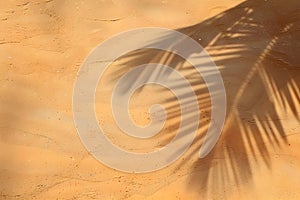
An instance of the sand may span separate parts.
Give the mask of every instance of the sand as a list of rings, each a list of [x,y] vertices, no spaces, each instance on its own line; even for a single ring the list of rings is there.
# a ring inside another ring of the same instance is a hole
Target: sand
[[[136,0],[70,1],[51,0],[35,1],[22,0],[18,1],[1,1],[0,6],[0,140],[0,199],[266,199],[300,199],[300,61],[299,56],[300,4],[299,0],[280,1],[270,0],[232,0],[140,1]],[[111,169],[99,162],[89,154],[81,142],[73,122],[72,101],[73,86],[80,66],[91,50],[106,39],[120,32],[135,28],[151,26],[177,30],[190,36],[205,48],[217,65],[223,78],[227,96],[227,113],[225,126],[220,139],[211,153],[203,159],[198,159],[198,151],[203,141],[203,136],[210,122],[211,107],[207,90],[203,85],[203,79],[181,59],[158,51],[141,52],[123,57],[107,71],[102,81],[105,87],[98,87],[96,95],[96,111],[100,124],[112,142],[125,149],[136,152],[150,151],[161,148],[173,138],[179,125],[178,103],[170,91],[155,87],[147,86],[133,96],[131,102],[131,114],[136,123],[144,125],[149,123],[148,107],[154,103],[160,103],[166,107],[173,106],[174,110],[168,111],[169,118],[159,136],[146,141],[138,141],[122,134],[113,120],[109,100],[112,88],[122,74],[138,64],[153,61],[162,61],[163,55],[170,59],[165,62],[185,75],[195,90],[201,110],[200,126],[195,140],[190,148],[181,158],[171,165],[158,171],[142,174],[126,173]]]

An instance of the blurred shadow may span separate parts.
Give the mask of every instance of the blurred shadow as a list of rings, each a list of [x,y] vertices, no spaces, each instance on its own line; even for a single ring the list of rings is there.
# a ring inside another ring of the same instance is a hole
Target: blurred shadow
[[[199,24],[180,30],[194,38],[202,38],[200,42],[210,54],[220,68],[227,92],[228,104],[228,113],[227,120],[220,144],[208,157],[195,163],[196,173],[191,177],[192,181],[199,189],[210,190],[209,194],[212,195],[217,192],[223,193],[225,197],[229,187],[227,183],[234,183],[234,189],[240,188],[241,183],[250,183],[254,167],[264,165],[271,170],[270,151],[274,148],[279,148],[283,145],[288,145],[287,135],[289,134],[284,128],[287,119],[294,118],[299,122],[299,114],[300,92],[299,88],[300,78],[299,68],[300,60],[296,55],[297,50],[300,50],[299,39],[300,22],[299,1],[290,1],[286,3],[279,1],[248,0],[229,10]],[[208,186],[213,185],[213,189]]]
[[[206,158],[195,161],[191,175],[191,184],[202,191],[207,191],[209,186],[213,186],[212,192],[225,191],[230,181],[237,189],[241,183],[250,182],[253,171],[254,162],[258,165],[264,165],[271,170],[270,146],[279,148],[288,144],[287,133],[284,128],[285,121],[291,117],[300,122],[300,117],[299,113],[300,95],[299,85],[300,81],[300,60],[297,54],[300,50],[300,13],[300,0],[291,0],[287,2],[270,0],[248,0],[235,7],[195,25],[177,30],[189,36],[202,45],[209,53],[219,68],[224,81],[228,101],[227,106],[228,110],[226,123],[221,139],[216,147]],[[119,59],[112,81],[116,81],[126,72],[136,66],[147,63],[158,63],[170,66],[182,73],[190,82],[197,96],[202,114],[200,121],[199,132],[193,146],[194,151],[188,151],[185,160],[190,159],[198,154],[199,147],[210,121],[210,100],[205,83],[189,63],[180,57],[174,54],[157,50],[142,49],[125,55]],[[175,99],[170,98],[163,102],[168,113],[168,119],[175,119],[174,124],[180,123],[180,110]],[[147,75],[149,79],[162,75],[164,71]],[[135,80],[122,87],[128,89],[133,85]],[[166,133],[165,140],[169,141],[174,137]],[[171,38],[162,38],[160,42]]]

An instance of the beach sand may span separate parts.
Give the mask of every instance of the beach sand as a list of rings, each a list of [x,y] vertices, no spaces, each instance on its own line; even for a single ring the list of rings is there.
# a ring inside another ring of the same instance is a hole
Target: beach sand
[[[149,0],[105,0],[99,1],[22,0],[0,2],[0,160],[0,199],[252,199],[300,199],[300,46],[300,0],[283,1],[269,0],[188,0],[184,1],[170,0],[153,1]],[[227,113],[225,125],[220,138],[213,150],[207,157],[200,159],[197,154],[211,120],[211,105],[208,92],[202,78],[183,59],[158,51],[138,52],[133,55],[123,55],[104,75],[102,81],[104,87],[98,87],[96,93],[96,113],[100,124],[110,140],[122,148],[136,152],[142,152],[160,148],[169,143],[176,133],[180,122],[180,113],[177,100],[169,90],[154,86],[147,86],[133,95],[130,104],[132,118],[137,124],[146,125],[150,121],[148,111],[150,105],[157,103],[175,108],[169,111],[166,125],[157,137],[141,141],[122,134],[113,119],[111,111],[110,98],[113,87],[122,75],[137,64],[148,63],[154,61],[174,67],[189,80],[197,95],[201,113],[199,130],[193,143],[187,152],[174,163],[158,171],[140,174],[119,172],[104,165],[89,154],[79,138],[73,121],[72,100],[73,88],[79,68],[91,51],[100,43],[118,33],[140,27],[160,27],[179,31],[188,35],[204,47],[216,64],[224,81],[227,98]]]

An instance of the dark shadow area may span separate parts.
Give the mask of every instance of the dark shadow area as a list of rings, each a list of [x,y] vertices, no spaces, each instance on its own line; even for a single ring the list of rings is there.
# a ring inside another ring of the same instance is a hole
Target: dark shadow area
[[[191,178],[191,186],[202,191],[206,191],[213,186],[213,192],[224,191],[226,197],[226,187],[234,187],[238,188],[240,184],[251,182],[254,163],[272,169],[269,147],[279,148],[288,144],[287,133],[284,128],[285,119],[293,118],[300,122],[300,114],[297,108],[300,103],[300,60],[298,54],[300,50],[300,0],[281,1],[269,0],[248,0],[235,7],[195,25],[177,30],[191,37],[205,48],[218,66],[222,76],[227,94],[227,119],[222,136],[214,150],[205,159],[200,159],[194,163]],[[199,130],[192,149],[185,156],[185,160],[198,155],[198,151],[210,121],[210,98],[202,78],[198,76],[196,71],[183,59],[173,54],[156,50],[149,51],[145,50],[139,50],[126,55],[121,58],[112,81],[118,80],[122,75],[135,66],[147,63],[158,63],[170,66],[182,73],[190,82],[197,96],[201,112]],[[176,119],[174,123],[180,123],[180,109],[173,97],[164,102],[168,111],[168,119]],[[162,71],[151,75],[147,76],[152,79],[166,72]],[[130,88],[134,83],[132,79],[126,87]],[[173,136],[165,136],[167,141],[171,140]],[[162,38],[160,42],[173,38]],[[234,182],[234,185],[228,185],[229,182]],[[196,52],[188,52],[192,54]]]

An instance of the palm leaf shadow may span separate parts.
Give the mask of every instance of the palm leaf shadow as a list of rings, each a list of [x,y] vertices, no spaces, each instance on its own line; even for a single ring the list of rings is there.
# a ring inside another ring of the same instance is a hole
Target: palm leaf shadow
[[[282,110],[286,110],[290,115],[300,122],[299,106],[300,102],[300,74],[299,70],[300,60],[296,53],[300,51],[300,14],[299,10],[300,4],[299,0],[291,0],[287,3],[281,1],[247,0],[235,7],[195,25],[179,29],[177,30],[189,36],[201,44],[209,53],[219,67],[227,90],[228,104],[227,122],[220,141],[214,151],[205,158],[195,162],[190,176],[192,185],[201,190],[208,191],[208,183],[212,183],[215,191],[224,191],[230,181],[237,187],[243,183],[251,181],[254,166],[263,165],[272,170],[269,146],[279,148],[289,144],[284,126],[285,122],[278,107]],[[118,80],[122,75],[133,67],[146,63],[159,63],[170,66],[177,70],[185,73],[195,90],[199,103],[206,114],[205,118],[210,118],[210,103],[209,96],[203,96],[207,90],[202,79],[196,76],[195,71],[181,58],[171,53],[154,50],[150,52],[144,49],[127,54],[122,57],[125,61],[120,63],[119,67],[114,73],[113,81]],[[174,100],[166,99],[166,109],[170,110],[168,118],[179,118],[180,110]],[[195,149],[187,153],[185,160],[190,159],[197,153],[206,129],[204,128],[194,142]],[[200,119],[200,127],[206,127],[210,124],[206,119]],[[148,74],[149,79],[161,75],[166,72],[162,71],[160,73]],[[135,80],[131,80],[124,88],[133,86]],[[164,136],[169,141],[173,136]],[[169,38],[161,38],[161,42]]]

